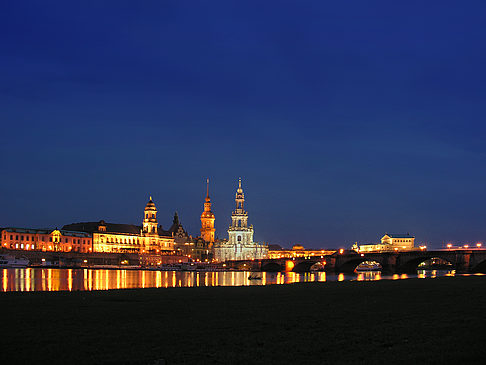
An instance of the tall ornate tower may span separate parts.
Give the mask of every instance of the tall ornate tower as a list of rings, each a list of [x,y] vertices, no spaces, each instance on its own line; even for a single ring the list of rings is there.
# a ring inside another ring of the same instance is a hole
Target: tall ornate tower
[[[209,179],[207,179],[207,194],[205,200],[204,206],[204,210],[201,215],[201,236],[206,242],[213,243],[215,239],[215,229],[214,227],[215,217],[211,209],[211,203],[209,195]]]
[[[243,190],[241,184],[241,178],[239,178],[239,183],[235,199],[236,204],[236,208],[232,215],[232,221],[231,225],[228,230],[229,239],[229,243],[234,244],[240,244],[247,245],[253,243],[253,226],[248,226],[248,215],[244,208],[244,195]]]
[[[152,200],[152,197],[150,197],[149,201],[146,206],[144,210],[143,231],[143,233],[156,235],[158,234],[157,229],[158,224],[157,223],[157,210]]]

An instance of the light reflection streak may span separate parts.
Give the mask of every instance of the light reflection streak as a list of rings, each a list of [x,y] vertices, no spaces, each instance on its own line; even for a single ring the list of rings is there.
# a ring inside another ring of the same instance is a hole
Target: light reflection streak
[[[73,275],[72,269],[68,269],[68,281],[67,279],[68,286],[68,290],[71,291],[72,291],[73,283],[73,277],[72,273]]]
[[[260,273],[261,280],[249,280],[250,271],[204,272],[154,271],[148,270],[120,270],[90,269],[86,268],[78,269],[25,268],[27,269],[0,269],[0,275],[2,275],[0,291],[17,291],[100,290],[157,287],[155,288],[206,286],[217,286],[228,285],[235,286],[288,284],[302,282],[348,281],[348,280],[365,281],[388,279],[397,280],[411,278],[432,278],[442,276],[455,276],[455,271],[429,271],[419,270],[416,275],[402,274],[386,275],[382,276],[381,272],[365,272],[354,274],[316,272],[304,273],[288,272],[268,273],[264,272]]]
[[[25,285],[26,291],[31,291],[31,273],[32,269],[28,268],[25,271],[25,277],[26,287]]]
[[[2,283],[3,291],[5,291],[5,293],[8,289],[8,276],[7,278],[8,273],[7,269],[3,269],[2,272]]]
[[[47,269],[47,283],[48,291],[52,291],[53,289],[52,271],[52,270],[53,269]]]

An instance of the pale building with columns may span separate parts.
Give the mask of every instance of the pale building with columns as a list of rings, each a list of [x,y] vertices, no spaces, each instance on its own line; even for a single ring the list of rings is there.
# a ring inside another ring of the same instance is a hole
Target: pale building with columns
[[[236,208],[233,212],[231,218],[231,224],[228,230],[228,241],[215,242],[213,247],[214,255],[214,259],[217,261],[240,260],[262,259],[268,257],[268,245],[253,242],[253,235],[254,231],[252,225],[248,225],[248,214],[244,209],[244,196],[240,177],[235,199]]]
[[[382,252],[405,251],[413,251],[420,250],[420,248],[414,246],[415,237],[410,235],[409,233],[405,234],[392,234],[386,233],[381,239],[381,244],[368,244],[360,245],[356,244],[352,247],[360,253],[373,252]]]

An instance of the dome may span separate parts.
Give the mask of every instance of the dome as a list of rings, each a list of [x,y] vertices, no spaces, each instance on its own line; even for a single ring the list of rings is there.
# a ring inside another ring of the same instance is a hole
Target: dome
[[[156,210],[156,207],[153,201],[152,202],[152,198],[151,196],[147,204],[146,205],[145,210]]]

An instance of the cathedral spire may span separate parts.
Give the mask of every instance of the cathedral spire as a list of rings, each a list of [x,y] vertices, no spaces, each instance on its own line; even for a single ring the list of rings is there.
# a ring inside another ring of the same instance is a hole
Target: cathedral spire
[[[241,212],[245,212],[243,211],[244,199],[244,195],[243,190],[241,184],[241,178],[240,176],[239,180],[235,198],[236,206],[237,211]]]
[[[209,178],[207,178],[207,190],[206,201],[209,201],[210,200],[209,193]]]
[[[201,236],[205,241],[210,243],[214,242],[215,229],[214,226],[215,217],[211,209],[211,203],[209,195],[209,178],[207,178],[207,192],[204,205],[204,210],[201,215]]]

